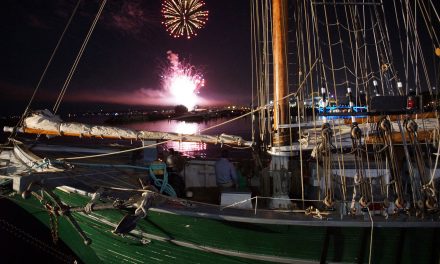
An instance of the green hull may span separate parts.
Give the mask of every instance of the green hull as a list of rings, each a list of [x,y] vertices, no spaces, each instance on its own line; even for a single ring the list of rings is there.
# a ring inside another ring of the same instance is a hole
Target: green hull
[[[112,233],[113,228],[92,219],[82,214],[73,214],[76,220],[92,242],[89,246],[85,245],[82,239],[65,218],[59,217],[58,222],[59,228],[58,230],[60,238],[75,254],[83,263],[243,263],[240,258],[224,256],[189,248],[181,247],[168,242],[154,241],[150,241],[146,244],[144,240],[139,237],[131,236],[119,236]],[[49,228],[49,220],[48,213],[42,209],[38,209],[39,202],[32,198],[23,202],[17,203]],[[114,211],[109,214],[114,216]],[[256,261],[252,263],[264,263]]]
[[[84,263],[120,263],[125,262],[140,263],[260,263],[271,260],[283,262],[317,262],[321,261],[355,263],[368,263],[370,256],[370,246],[371,228],[349,227],[322,227],[242,223],[179,215],[151,210],[146,218],[140,221],[133,234],[122,236],[113,234],[112,231],[124,215],[120,210],[105,210],[88,215],[81,213],[72,213],[80,226],[93,242],[87,247],[79,235],[64,217],[59,217],[59,233],[61,238]],[[439,263],[440,228],[374,228],[371,249],[371,263]],[[47,226],[49,219],[47,212],[37,207],[41,203],[32,198],[19,204]],[[62,201],[72,206],[84,205],[89,199],[78,194],[56,191]]]

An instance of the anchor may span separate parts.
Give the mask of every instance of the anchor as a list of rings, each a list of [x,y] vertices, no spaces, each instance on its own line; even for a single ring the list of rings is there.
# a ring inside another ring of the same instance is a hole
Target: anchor
[[[137,222],[141,219],[146,217],[148,209],[151,207],[156,195],[152,191],[143,192],[141,198],[135,203],[133,205],[136,209],[134,214],[129,214],[125,215],[114,230],[113,233],[118,234],[125,234],[130,232],[136,228]]]

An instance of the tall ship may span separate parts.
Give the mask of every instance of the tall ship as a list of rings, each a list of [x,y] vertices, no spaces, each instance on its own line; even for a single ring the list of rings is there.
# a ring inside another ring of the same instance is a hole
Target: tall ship
[[[3,197],[9,198],[49,228],[54,241],[61,240],[85,263],[373,263],[438,263],[440,259],[439,165],[440,149],[438,105],[440,46],[438,32],[440,17],[433,1],[352,1],[250,0],[252,47],[253,90],[251,111],[235,119],[251,116],[252,124],[251,139],[228,135],[180,134],[168,132],[144,131],[63,121],[56,113],[61,99],[52,111],[27,108],[17,126],[3,128],[11,135],[0,151],[0,182]],[[238,189],[221,189],[216,186],[215,159],[182,157],[162,147],[172,141],[200,142],[233,149],[242,148],[245,154],[233,163],[241,179]],[[47,140],[35,141],[32,135],[47,136]],[[100,12],[105,4],[102,0]]]

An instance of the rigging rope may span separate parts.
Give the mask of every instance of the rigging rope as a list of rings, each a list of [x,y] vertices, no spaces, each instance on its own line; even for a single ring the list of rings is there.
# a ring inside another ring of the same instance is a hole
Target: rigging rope
[[[345,25],[339,21],[335,23],[330,23],[327,25],[331,26],[335,26],[340,27],[347,31],[347,32],[354,33],[362,32],[367,31],[371,31],[379,24],[377,23],[373,24],[370,28],[362,29],[358,29],[352,30],[346,25]],[[319,20],[318,21],[321,25],[325,25],[325,23],[323,21]],[[334,6],[335,8],[337,7],[335,6]]]
[[[430,3],[432,7],[432,9],[431,9],[435,14],[437,18],[438,22],[440,22],[440,17],[438,13],[437,14],[437,9],[434,5],[433,1],[431,0],[429,0]]]
[[[76,57],[74,62],[61,90],[53,108],[53,113],[56,114],[58,110],[62,100],[75,71],[80,60],[91,36],[103,10],[107,1],[108,0],[102,0],[101,4],[97,13],[88,32]]]
[[[436,47],[440,47],[440,42],[436,32],[433,25],[433,22],[430,15],[428,14],[428,10],[426,6],[425,5],[424,1],[417,1],[419,4],[423,19],[424,19],[425,25],[428,31],[428,33],[432,41],[436,41],[435,42]]]
[[[20,119],[15,126],[9,138],[11,138],[10,139],[15,137],[17,132],[17,128],[21,125],[29,111],[30,107],[43,80],[46,75],[48,69],[51,64],[54,57],[63,39],[66,32],[70,25],[72,20],[76,13],[80,3],[81,3],[81,0],[78,0],[76,4],[60,37],[53,51],[52,52],[48,62],[45,67],[41,76],[25,109]]]

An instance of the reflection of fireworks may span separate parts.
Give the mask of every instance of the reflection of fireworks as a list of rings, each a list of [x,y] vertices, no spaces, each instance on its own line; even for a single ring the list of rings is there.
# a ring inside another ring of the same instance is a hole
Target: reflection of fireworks
[[[170,35],[176,38],[183,36],[186,36],[189,40],[193,35],[197,35],[195,30],[202,28],[205,24],[208,19],[208,15],[209,11],[203,10],[205,3],[201,0],[163,0],[162,5],[162,13],[165,20],[163,23]]]
[[[182,142],[172,141],[167,144],[168,148],[172,148],[180,152],[182,152],[186,155],[195,155],[203,157],[206,157],[206,153],[201,152],[207,149],[207,143],[201,142]]]
[[[196,70],[195,67],[189,64],[179,62],[178,55],[171,51],[167,51],[167,57],[171,65],[171,67],[166,68],[163,78],[163,82],[165,90],[169,92],[173,96],[174,104],[181,104],[186,106],[190,111],[194,108],[197,102],[197,94],[200,88],[204,86],[205,82],[203,78],[203,75]]]
[[[174,129],[176,133],[181,134],[189,135],[198,133],[198,124],[196,123],[187,123],[184,121],[179,123],[178,123]]]

